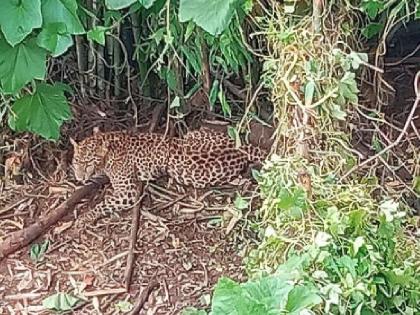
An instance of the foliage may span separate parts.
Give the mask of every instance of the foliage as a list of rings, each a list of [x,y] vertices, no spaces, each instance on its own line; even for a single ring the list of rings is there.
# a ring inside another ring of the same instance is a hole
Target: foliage
[[[337,178],[321,171],[320,167],[296,158],[284,158],[274,155],[264,168],[259,177],[261,192],[265,199],[254,226],[263,241],[246,257],[246,265],[251,279],[241,284],[224,277],[220,278],[214,290],[210,314],[238,314],[242,315],[261,314],[416,314],[420,311],[418,304],[420,293],[418,289],[420,249],[416,239],[405,232],[403,223],[409,222],[403,207],[391,199],[377,201],[370,196],[376,187],[368,184],[339,184]],[[294,201],[294,208],[302,209],[302,201],[289,199],[297,191],[304,191],[303,201],[308,207],[300,217],[288,211]],[[310,191],[298,181],[303,169],[310,175],[312,185]]]
[[[208,49],[208,58],[212,67],[229,71],[233,69],[237,74],[251,58],[245,46],[241,31],[241,25],[250,7],[249,0],[238,0],[202,2],[191,0],[173,1],[151,0],[111,0],[97,1],[98,11],[92,12],[79,0],[48,0],[24,1],[5,0],[0,5],[0,94],[3,98],[2,106],[9,108],[9,126],[16,131],[28,131],[38,134],[47,139],[58,140],[60,127],[64,121],[71,119],[71,112],[60,91],[42,83],[46,78],[46,71],[49,57],[59,57],[73,48],[73,35],[86,35],[86,39],[104,46],[111,40],[120,36],[118,29],[122,23],[133,22],[137,15],[146,29],[136,33],[135,41],[142,44],[136,47],[135,57],[141,65],[145,60],[151,70],[159,73],[179,101],[192,95],[202,85],[203,50]],[[216,93],[226,115],[230,115],[230,107],[219,83]],[[178,88],[185,82],[190,87],[188,77],[196,83],[187,94]],[[178,73],[173,65],[181,63],[185,67],[186,73]],[[140,80],[146,80],[148,74]],[[31,82],[32,89],[27,86]]]
[[[81,300],[77,298],[70,295],[66,293],[58,293],[43,299],[42,304],[44,308],[60,312],[72,310],[80,301]]]
[[[375,37],[382,33],[386,39],[386,37],[397,23],[403,21],[408,21],[413,18],[416,19],[420,17],[420,2],[417,0],[363,0],[360,3],[360,9],[367,15],[367,21],[366,26],[362,29],[362,33],[366,38],[370,39]]]
[[[305,279],[318,288],[323,300],[322,307],[314,310],[343,314],[374,314],[378,312],[382,314],[413,314],[419,311],[417,301],[420,297],[417,285],[420,280],[418,273],[419,245],[414,238],[405,233],[403,222],[407,222],[402,206],[390,199],[377,201],[370,196],[376,187],[366,184],[338,184],[337,178],[323,172],[319,167],[297,159],[286,159],[273,156],[271,162],[267,164],[260,177],[261,192],[266,199],[259,213],[259,229],[263,242],[248,257],[247,266],[250,273],[256,276],[274,271],[278,265],[296,255],[302,259],[308,259],[308,264],[303,268]],[[290,214],[283,208],[284,191],[291,191],[304,188],[298,179],[303,169],[311,176],[311,202],[307,194],[305,198],[310,207],[300,219]]]
[[[46,241],[45,241],[41,244],[33,244],[30,249],[30,257],[33,261],[37,262],[43,259],[44,254],[45,254],[49,247],[50,243],[47,239]]]
[[[12,107],[12,115],[9,115],[9,125],[13,130],[20,131],[28,130],[29,131],[35,132],[47,139],[53,139],[57,140],[59,137],[59,128],[62,123],[71,117],[70,109],[67,103],[62,86],[58,85],[49,85],[41,82],[36,88],[35,92],[24,96],[16,100]]]
[[[350,15],[365,9],[361,6],[349,8],[349,1],[332,1],[327,4],[324,34],[318,34],[312,29],[313,17],[306,12],[290,14],[295,8],[272,7],[274,14],[260,18],[261,32],[268,44],[268,55],[265,59],[263,82],[270,91],[274,108],[277,130],[277,140],[283,144],[280,155],[275,155],[267,162],[258,178],[263,203],[250,227],[258,236],[259,242],[244,258],[250,280],[240,284],[228,278],[221,278],[215,288],[211,308],[211,314],[366,314],[416,314],[420,312],[418,302],[420,298],[419,283],[420,245],[409,229],[418,225],[418,219],[407,217],[405,205],[377,191],[376,178],[355,178],[349,183],[340,181],[341,175],[357,161],[349,149],[349,133],[343,132],[349,124],[349,117],[358,102],[357,70],[368,62],[366,54],[357,53],[357,41],[361,28]],[[397,14],[391,8],[401,9],[402,5],[395,1],[365,0],[362,5],[378,3],[377,11]],[[296,149],[303,138],[311,149],[310,154],[299,154]],[[381,3],[387,4],[392,2],[391,6],[382,11]],[[334,27],[328,28],[329,19],[334,21]],[[336,25],[343,26],[337,33]]]

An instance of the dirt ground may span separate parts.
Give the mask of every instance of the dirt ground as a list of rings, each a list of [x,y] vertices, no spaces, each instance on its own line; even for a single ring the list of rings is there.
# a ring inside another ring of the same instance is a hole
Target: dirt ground
[[[64,292],[79,296],[85,296],[85,301],[73,314],[121,314],[115,307],[120,301],[128,301],[135,305],[137,295],[156,280],[159,285],[151,294],[140,314],[178,314],[186,306],[206,307],[209,303],[211,290],[221,275],[229,276],[237,280],[245,280],[240,253],[245,249],[240,247],[245,218],[236,218],[233,202],[238,192],[243,196],[255,196],[255,185],[246,179],[239,180],[239,185],[197,192],[189,191],[165,179],[146,186],[135,249],[135,260],[130,290],[126,292],[124,283],[130,239],[132,214],[129,210],[118,217],[106,217],[96,221],[92,220],[92,208],[103,196],[105,189],[79,204],[76,209],[33,243],[40,244],[49,239],[49,248],[41,262],[34,262],[30,256],[30,246],[18,251],[0,262],[0,314],[49,314],[42,306],[42,300],[58,292]],[[13,232],[28,226],[36,221],[39,217],[47,215],[60,204],[69,198],[77,187],[69,166],[72,155],[68,139],[69,135],[79,140],[89,134],[94,126],[100,126],[102,130],[119,130],[133,127],[133,116],[126,114],[130,109],[121,110],[118,106],[98,102],[93,104],[73,106],[74,120],[62,128],[62,137],[58,143],[49,143],[27,134],[13,135],[7,130],[1,133],[0,143],[3,147],[4,159],[0,164],[9,163],[8,173],[25,174],[8,183],[0,180],[0,242]],[[145,115],[138,125],[146,126],[150,117]]]
[[[87,297],[86,303],[73,314],[119,314],[114,305],[121,301],[128,301],[134,304],[137,293],[154,281],[158,281],[160,287],[153,291],[141,314],[178,314],[183,307],[189,305],[205,307],[209,301],[211,289],[222,274],[238,280],[244,279],[239,248],[235,248],[233,234],[226,235],[226,226],[219,225],[224,214],[231,206],[232,190],[205,193],[202,203],[181,191],[174,190],[174,186],[167,190],[158,185],[148,186],[143,203],[135,251],[136,257],[130,291],[125,292],[123,283],[130,238],[131,222],[131,211],[124,212],[119,219],[115,216],[102,218],[96,222],[91,221],[92,212],[88,210],[100,199],[103,192],[81,204],[63,220],[34,243],[50,240],[50,246],[42,261],[37,263],[31,260],[28,247],[0,262],[0,314],[49,314],[42,310],[41,300],[57,292],[79,293]],[[32,186],[15,186],[11,189],[2,191],[3,204],[7,196],[17,201],[6,207],[0,207],[0,241],[12,232],[27,226],[39,216],[46,214],[69,196],[74,189],[70,182],[50,183]]]

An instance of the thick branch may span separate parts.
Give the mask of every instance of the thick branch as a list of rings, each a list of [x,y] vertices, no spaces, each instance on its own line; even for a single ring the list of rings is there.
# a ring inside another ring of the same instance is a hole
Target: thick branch
[[[0,260],[20,249],[26,246],[43,234],[53,225],[57,223],[63,216],[73,210],[74,207],[85,197],[94,192],[109,181],[106,177],[98,177],[94,182],[90,182],[86,185],[76,190],[70,198],[62,203],[62,204],[46,216],[42,217],[35,223],[21,230],[14,232],[0,244]]]

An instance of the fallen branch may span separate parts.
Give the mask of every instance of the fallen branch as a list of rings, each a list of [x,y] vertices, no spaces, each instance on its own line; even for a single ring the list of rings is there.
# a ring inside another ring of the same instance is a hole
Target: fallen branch
[[[13,233],[0,244],[0,261],[9,255],[26,246],[43,234],[53,225],[57,223],[63,216],[73,210],[76,205],[85,197],[99,189],[100,187],[108,182],[107,177],[99,177],[84,186],[76,190],[71,197],[46,216],[42,217],[35,223],[23,229]]]
[[[146,288],[140,293],[134,306],[133,309],[130,313],[130,315],[138,315],[141,310],[151,294],[155,288],[159,287],[159,282],[155,280],[152,280]]]
[[[137,234],[139,223],[140,212],[140,208],[144,196],[143,191],[144,189],[142,183],[140,187],[141,196],[137,202],[132,209],[132,215],[131,234],[129,248],[129,252],[127,256],[127,264],[125,272],[124,277],[125,288],[127,292],[129,292],[133,270],[135,254],[134,255],[135,246],[137,242]]]

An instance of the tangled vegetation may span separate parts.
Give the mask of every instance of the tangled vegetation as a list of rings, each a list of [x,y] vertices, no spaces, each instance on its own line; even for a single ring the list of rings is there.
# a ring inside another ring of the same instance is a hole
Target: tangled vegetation
[[[351,149],[350,122],[357,114],[359,89],[356,77],[362,68],[379,71],[377,67],[369,65],[367,53],[359,53],[361,36],[371,38],[390,28],[395,19],[408,19],[414,14],[412,2],[361,1],[360,7],[353,7],[346,1],[332,1],[327,4],[322,17],[316,17],[316,9],[290,14],[284,6],[275,6],[271,14],[261,19],[260,24],[268,43],[268,54],[265,58],[263,82],[271,91],[276,123],[276,152],[258,177],[263,203],[250,227],[259,235],[260,244],[248,253],[245,262],[250,279],[247,283],[239,283],[227,278],[220,279],[215,289],[210,314],[417,314],[420,310],[419,270],[420,246],[414,234],[419,220],[409,215],[412,211],[406,204],[378,191],[379,185],[376,177],[368,175],[362,178],[352,173],[357,162],[357,152]],[[352,180],[343,181],[343,174],[351,175]]]
[[[218,280],[209,307],[212,315],[303,314],[420,314],[420,246],[415,234],[420,220],[412,215],[401,193],[390,193],[383,189],[375,173],[360,174],[356,172],[361,154],[352,147],[352,137],[360,117],[360,77],[374,77],[377,100],[383,101],[384,91],[379,55],[383,54],[387,36],[396,23],[420,17],[419,0],[380,0],[288,1],[226,0],[116,0],[93,1],[67,0],[4,0],[0,7],[0,120],[17,132],[30,132],[49,140],[59,141],[61,126],[72,118],[72,112],[66,96],[78,97],[121,98],[137,118],[136,96],[153,98],[163,90],[171,117],[182,120],[188,113],[186,104],[202,89],[210,110],[236,123],[230,134],[235,137],[246,131],[246,123],[257,118],[256,99],[266,100],[261,91],[269,94],[272,122],[275,127],[273,154],[257,177],[262,201],[261,207],[243,225],[256,239],[253,246],[247,247],[244,262],[249,280],[243,284],[223,276]],[[411,170],[413,179],[406,190],[418,198],[420,169],[418,161]],[[370,64],[364,46],[368,40],[376,40],[375,65]],[[71,66],[61,59],[69,51],[73,56],[78,69],[56,70]],[[364,116],[382,122],[381,110],[377,106]],[[184,310],[183,315],[205,315],[208,311],[189,308]],[[380,154],[384,147],[373,138],[372,145]],[[414,145],[410,144],[414,161],[420,160]],[[231,78],[245,89],[241,92],[230,82]],[[123,33],[127,23],[132,33]]]

